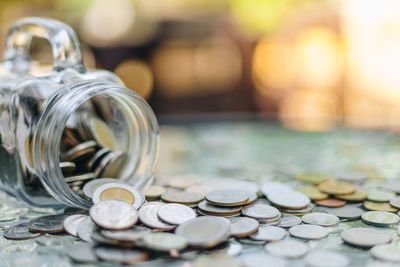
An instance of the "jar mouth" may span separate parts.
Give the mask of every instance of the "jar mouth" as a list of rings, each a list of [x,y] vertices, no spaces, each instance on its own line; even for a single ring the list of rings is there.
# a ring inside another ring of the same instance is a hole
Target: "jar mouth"
[[[113,100],[121,111],[121,119],[125,119],[122,126],[127,132],[123,146],[127,157],[121,174],[118,178],[125,180],[135,187],[140,189],[152,176],[156,165],[159,146],[159,132],[157,120],[151,108],[142,98],[132,91],[116,84],[94,80],[86,80],[71,83],[56,91],[46,102],[41,116],[37,123],[33,141],[34,166],[38,176],[46,190],[57,200],[67,205],[87,209],[92,205],[91,201],[79,194],[73,191],[67,183],[60,167],[60,151],[62,136],[69,119],[80,107],[92,99],[103,96]]]

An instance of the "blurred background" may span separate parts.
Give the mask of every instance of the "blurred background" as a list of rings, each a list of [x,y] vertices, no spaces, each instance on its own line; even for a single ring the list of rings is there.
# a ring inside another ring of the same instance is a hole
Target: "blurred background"
[[[358,128],[380,128],[400,130],[400,1],[394,0],[177,0],[0,0],[0,55],[2,55],[6,33],[13,21],[23,16],[39,16],[55,18],[66,22],[76,30],[81,41],[85,65],[89,68],[102,68],[116,72],[127,86],[148,100],[157,115],[229,114],[233,118],[248,114],[260,115],[273,114],[288,128],[304,131],[324,131],[340,125]],[[32,50],[33,57],[40,62],[51,64],[51,51],[45,40],[35,40]]]

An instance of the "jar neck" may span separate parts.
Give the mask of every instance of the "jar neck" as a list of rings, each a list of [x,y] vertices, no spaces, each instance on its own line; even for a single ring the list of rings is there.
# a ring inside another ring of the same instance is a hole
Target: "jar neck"
[[[152,177],[157,161],[159,141],[159,133],[157,120],[151,108],[140,96],[128,89],[115,84],[96,80],[86,80],[84,81],[74,82],[58,90],[46,101],[44,110],[37,123],[33,144],[34,166],[43,185],[50,194],[59,201],[70,206],[82,208],[87,208],[91,206],[91,202],[73,191],[66,182],[59,166],[60,160],[60,145],[63,132],[69,118],[78,108],[93,97],[104,95],[119,104],[120,108],[124,111],[130,131],[126,150],[128,154],[124,170],[120,178],[139,188],[145,184],[147,180]]]

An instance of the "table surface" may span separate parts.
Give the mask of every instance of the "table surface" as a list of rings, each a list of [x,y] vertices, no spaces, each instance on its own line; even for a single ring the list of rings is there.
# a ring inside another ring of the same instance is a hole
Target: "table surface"
[[[225,122],[199,123],[161,126],[161,141],[159,165],[157,172],[157,177],[166,177],[174,175],[196,175],[204,179],[224,179],[227,183],[233,179],[249,180],[259,183],[270,180],[284,181],[295,188],[303,185],[293,179],[294,174],[311,170],[329,173],[346,170],[364,172],[370,177],[367,186],[373,186],[385,179],[396,179],[400,174],[400,135],[392,132],[380,131],[364,131],[339,128],[329,132],[317,133],[307,133],[288,130],[273,122],[265,121],[257,122]],[[38,238],[24,241],[10,241],[0,235],[0,266],[78,266],[65,255],[66,248],[81,241],[71,236],[47,234]],[[339,252],[348,257],[352,266],[374,266],[378,261],[371,258],[368,251],[344,245],[339,235],[341,231],[349,227],[365,226],[360,220],[351,222],[342,222],[337,226],[329,228],[331,232],[328,238],[308,242],[311,247]],[[10,225],[42,215],[62,212],[62,210],[47,209],[30,207],[26,204],[0,191],[0,233]],[[169,266],[188,266],[186,261],[162,257],[143,264],[143,266],[159,266],[165,264]],[[243,249],[238,258],[245,261],[247,256],[263,254],[263,246],[252,246],[243,244]],[[287,261],[289,266],[304,266],[301,259]],[[116,266],[113,264],[101,263],[100,266]],[[396,234],[394,242],[400,241]]]

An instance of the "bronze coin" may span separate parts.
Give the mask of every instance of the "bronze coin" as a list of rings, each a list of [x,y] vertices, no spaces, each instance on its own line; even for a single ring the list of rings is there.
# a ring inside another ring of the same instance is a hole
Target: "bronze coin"
[[[346,201],[342,200],[340,200],[333,198],[327,198],[329,199],[317,200],[313,201],[318,205],[326,207],[336,208],[345,206],[346,205]]]

